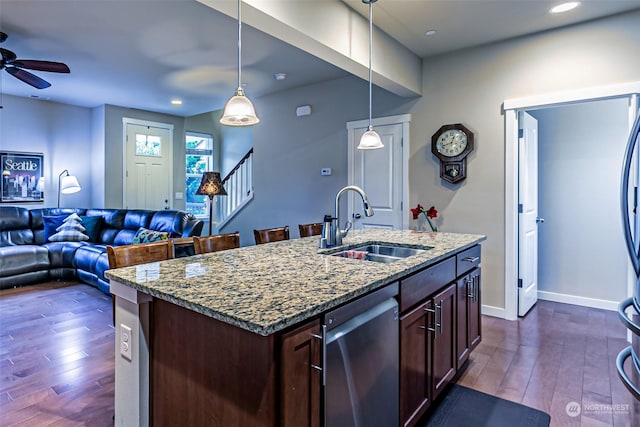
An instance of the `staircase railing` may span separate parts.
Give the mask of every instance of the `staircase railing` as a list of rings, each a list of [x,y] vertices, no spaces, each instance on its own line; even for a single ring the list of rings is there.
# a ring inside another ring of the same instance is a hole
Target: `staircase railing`
[[[222,181],[223,186],[227,192],[227,196],[219,197],[215,198],[219,201],[219,218],[218,229],[220,229],[238,213],[253,197],[253,148],[251,148],[228,174],[224,178]]]

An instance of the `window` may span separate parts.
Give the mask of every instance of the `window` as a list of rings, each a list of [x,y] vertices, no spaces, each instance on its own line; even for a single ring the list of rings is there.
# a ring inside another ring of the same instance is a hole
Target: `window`
[[[140,134],[136,134],[135,151],[135,156],[144,156],[161,157],[161,139],[159,136]]]
[[[190,132],[186,132],[186,183],[185,187],[186,205],[186,211],[200,217],[204,217],[208,216],[209,203],[207,197],[195,194],[200,184],[202,176],[204,172],[213,170],[213,139],[211,135],[201,134]]]

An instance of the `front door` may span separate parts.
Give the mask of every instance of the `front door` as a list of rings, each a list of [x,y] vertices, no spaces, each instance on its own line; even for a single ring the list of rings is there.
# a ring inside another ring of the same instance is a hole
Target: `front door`
[[[518,293],[518,315],[523,316],[530,310],[537,301],[538,271],[538,140],[537,120],[525,112],[520,112],[519,117],[519,168],[519,216]]]
[[[365,192],[375,214],[371,217],[364,217],[362,203],[359,197],[351,191],[343,197],[348,197],[348,217],[354,222],[354,228],[366,228],[371,227],[395,229],[401,229],[406,228],[406,223],[403,213],[403,201],[406,183],[404,153],[407,136],[407,123],[398,122],[377,126],[374,121],[374,129],[380,136],[384,145],[383,149],[367,150],[360,150],[356,148],[362,135],[367,129],[367,124],[360,122],[361,126],[350,128],[349,143],[349,183],[361,187]]]
[[[123,204],[125,209],[146,209],[155,210],[170,209],[172,200],[171,196],[172,172],[172,126],[153,123],[145,124],[125,122],[125,157],[124,196]]]

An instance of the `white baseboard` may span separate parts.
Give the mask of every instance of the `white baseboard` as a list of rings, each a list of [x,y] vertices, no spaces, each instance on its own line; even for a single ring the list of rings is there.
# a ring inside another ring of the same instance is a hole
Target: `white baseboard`
[[[481,305],[481,314],[500,318],[505,319],[506,317],[505,309],[503,308],[485,305]]]
[[[619,303],[619,301],[611,301],[577,296],[544,291],[538,291],[538,299],[543,300],[570,304],[593,308],[603,309],[613,311],[617,311]]]

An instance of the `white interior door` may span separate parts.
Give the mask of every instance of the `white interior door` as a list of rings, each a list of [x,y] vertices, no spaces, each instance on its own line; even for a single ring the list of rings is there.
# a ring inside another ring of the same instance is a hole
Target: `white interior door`
[[[373,126],[380,136],[384,145],[383,149],[367,150],[360,150],[356,148],[363,133],[367,130],[366,126],[353,128],[350,136],[349,157],[349,175],[351,179],[349,183],[358,186],[364,190],[375,214],[371,217],[364,217],[362,203],[359,197],[352,192],[345,195],[349,197],[348,208],[348,216],[353,222],[355,228],[366,228],[371,227],[397,229],[403,229],[403,131],[404,127],[402,123],[395,123],[381,126]]]
[[[518,228],[519,232],[518,271],[518,315],[523,316],[530,310],[537,301],[538,283],[538,224],[541,220],[538,216],[538,137],[537,120],[525,112],[519,112],[519,119],[519,161],[519,221]]]
[[[129,209],[148,209],[153,210],[170,209],[172,201],[172,133],[171,128],[133,123],[126,123],[124,190],[124,208]]]

